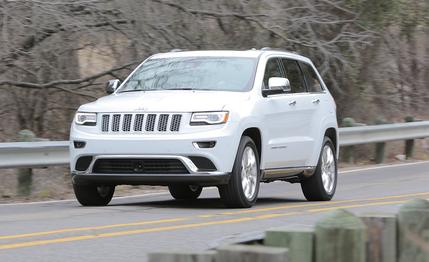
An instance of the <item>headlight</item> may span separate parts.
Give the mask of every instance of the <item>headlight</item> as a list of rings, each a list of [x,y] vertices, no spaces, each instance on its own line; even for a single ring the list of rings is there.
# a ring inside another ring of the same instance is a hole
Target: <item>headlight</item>
[[[225,111],[220,111],[222,112],[201,112],[193,113],[191,119],[190,124],[193,125],[208,125],[221,124],[226,123],[229,117],[229,112]]]
[[[95,113],[87,113],[77,112],[75,118],[75,123],[79,125],[95,126],[97,121],[97,114]]]

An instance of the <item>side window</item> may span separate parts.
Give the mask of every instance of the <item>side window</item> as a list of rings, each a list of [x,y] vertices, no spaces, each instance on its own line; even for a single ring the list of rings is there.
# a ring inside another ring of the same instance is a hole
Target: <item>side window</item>
[[[320,82],[318,77],[312,66],[306,63],[299,62],[304,75],[307,85],[309,92],[321,92],[324,90],[323,89]]]
[[[292,93],[297,93],[306,92],[306,90],[302,74],[297,62],[293,60],[287,59],[282,59],[282,63],[285,69],[286,75],[290,83]]]
[[[263,83],[264,85],[263,89],[268,89],[268,82],[269,78],[274,77],[284,77],[277,58],[270,58],[267,62],[265,70]]]

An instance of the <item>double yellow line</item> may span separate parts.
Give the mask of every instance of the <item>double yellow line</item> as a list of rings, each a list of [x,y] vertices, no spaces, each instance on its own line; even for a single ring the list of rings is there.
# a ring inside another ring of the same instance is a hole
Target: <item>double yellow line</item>
[[[182,221],[187,219],[185,218],[174,218],[172,219],[166,219],[151,221],[143,221],[131,223],[127,223],[117,224],[98,226],[86,227],[72,228],[68,228],[56,230],[47,231],[31,233],[12,235],[0,236],[0,240],[7,239],[13,239],[30,237],[41,236],[64,233],[86,231],[108,229],[124,227],[137,226],[157,224],[177,222]]]
[[[246,217],[234,219],[215,221],[196,223],[183,224],[179,225],[167,226],[152,228],[148,228],[132,230],[120,231],[107,233],[103,233],[94,235],[86,235],[45,240],[40,240],[0,245],[0,249],[11,249],[16,248],[50,244],[55,243],[59,243],[75,241],[118,236],[131,235],[146,233],[177,230],[180,229],[184,229],[202,227],[214,225],[220,225],[225,224],[245,222],[249,221],[273,218],[283,216],[292,215],[296,213],[292,212],[291,213],[279,214],[270,214],[262,215],[254,217]]]
[[[274,211],[282,211],[290,209],[301,209],[296,211],[279,213],[270,213],[261,215],[219,220],[204,222],[196,222],[183,224],[163,226],[148,228],[125,230],[103,233],[96,233],[83,235],[42,240],[35,240],[23,242],[4,244],[0,244],[0,250],[60,243],[102,238],[157,232],[194,228],[236,223],[275,218],[310,213],[323,212],[343,208],[354,208],[372,206],[390,205],[403,203],[414,197],[422,197],[429,196],[429,192],[418,193],[363,199],[312,203],[274,206],[265,208],[258,208],[227,212],[199,215],[192,217],[175,218],[150,221],[142,221],[130,223],[115,224],[99,226],[71,228],[67,228],[55,230],[21,234],[0,236],[0,240],[19,239],[75,232],[89,231],[139,226],[154,225],[187,221],[198,218],[207,218],[259,213]]]

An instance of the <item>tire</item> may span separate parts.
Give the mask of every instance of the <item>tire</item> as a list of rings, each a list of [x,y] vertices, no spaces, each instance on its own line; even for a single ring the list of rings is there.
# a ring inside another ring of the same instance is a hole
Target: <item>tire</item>
[[[329,137],[325,137],[319,158],[318,164],[314,173],[311,177],[306,178],[301,182],[301,186],[303,193],[307,200],[312,201],[327,201],[331,200],[335,193],[337,184],[337,167],[336,150],[333,143]]]
[[[83,206],[106,206],[111,200],[113,196],[115,190],[115,186],[108,186],[86,185],[79,185],[73,184],[74,193],[79,203]]]
[[[183,185],[170,185],[168,186],[171,196],[172,194],[172,197],[178,200],[192,200],[197,199],[200,195],[202,191],[202,187],[201,186]]]
[[[256,145],[250,137],[244,136],[241,139],[235,160],[229,183],[226,185],[219,186],[219,194],[224,204],[228,207],[247,208],[253,206],[257,199],[259,189],[260,175],[260,167],[258,151]],[[242,166],[248,164],[248,168],[244,171]],[[246,157],[246,161],[244,157]]]

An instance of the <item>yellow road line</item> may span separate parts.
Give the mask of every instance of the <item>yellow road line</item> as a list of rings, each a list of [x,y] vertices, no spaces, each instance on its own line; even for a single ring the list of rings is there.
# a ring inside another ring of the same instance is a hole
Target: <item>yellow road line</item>
[[[69,242],[76,241],[92,239],[118,236],[131,235],[154,232],[170,231],[175,230],[181,229],[202,227],[214,225],[218,225],[250,221],[273,218],[287,216],[296,214],[299,212],[289,212],[291,213],[271,214],[267,214],[254,217],[246,217],[234,219],[215,221],[199,223],[194,223],[171,226],[160,227],[156,228],[150,228],[131,230],[97,234],[95,235],[86,235],[45,240],[40,240],[24,242],[0,245],[0,250],[17,248],[24,247],[36,246],[49,244]]]
[[[0,240],[7,239],[12,239],[28,237],[42,236],[47,235],[63,233],[83,231],[93,230],[97,230],[115,228],[122,227],[137,226],[155,224],[178,222],[183,221],[188,219],[186,218],[175,218],[171,219],[167,219],[150,221],[144,221],[129,223],[115,224],[99,226],[86,227],[70,228],[61,229],[57,230],[47,231],[38,232],[22,234],[12,235],[0,236]]]
[[[21,234],[0,236],[0,240],[9,239],[16,239],[21,238],[43,236],[55,234],[75,232],[94,230],[98,230],[114,228],[137,226],[156,224],[179,222],[192,219],[196,217],[203,218],[210,218],[222,215],[235,215],[257,213],[262,212],[283,210],[288,209],[312,207],[327,206],[333,206],[333,207],[329,207],[317,209],[309,209],[312,210],[321,210],[326,211],[341,208],[357,207],[375,205],[379,203],[367,204],[360,204],[345,206],[334,206],[332,205],[368,201],[374,201],[410,197],[414,197],[426,195],[429,195],[429,191],[420,193],[407,194],[363,199],[333,201],[327,202],[309,203],[293,205],[285,205],[263,208],[248,209],[239,211],[207,214],[199,215],[192,217],[175,218],[149,221],[142,221],[130,223],[115,224],[99,226],[86,227],[68,228],[55,230]],[[317,211],[309,211],[312,212],[319,212]]]
[[[67,237],[52,239],[31,241],[7,244],[0,245],[0,250],[36,246],[59,243],[69,242],[93,239],[139,234],[155,232],[169,231],[192,228],[205,227],[215,225],[219,225],[244,222],[274,218],[307,213],[323,212],[335,209],[346,208],[387,205],[405,203],[408,200],[398,200],[396,201],[389,201],[370,203],[351,205],[347,205],[323,208],[313,209],[294,212],[282,213],[267,214],[251,217],[244,217],[240,218],[197,223],[191,223],[178,225],[149,228],[138,229],[96,234]],[[389,198],[399,198],[399,196],[392,196]],[[408,196],[414,195],[416,194],[408,194]],[[385,199],[385,197],[376,199]],[[423,194],[429,194],[428,192]]]
[[[358,202],[365,201],[372,201],[392,199],[398,198],[409,197],[414,197],[426,195],[429,195],[429,192],[423,192],[421,193],[416,193],[399,195],[395,195],[383,197],[379,197],[363,199],[346,200],[332,201],[328,202],[310,203],[294,205],[284,205],[265,208],[257,208],[238,211],[219,213],[225,215],[245,214],[277,210],[288,209],[304,207],[309,207],[320,206],[329,205],[327,206],[339,204]]]
[[[307,212],[322,212],[334,210],[339,209],[355,208],[359,207],[376,206],[386,205],[397,204],[401,204],[406,202],[409,200],[399,200],[397,201],[392,201],[378,202],[362,204],[350,205],[336,207],[332,207],[313,209],[307,210]]]
[[[215,214],[206,214],[204,215],[198,215],[199,218],[209,218],[214,217],[217,215]]]

